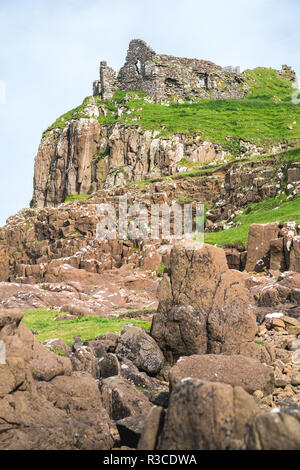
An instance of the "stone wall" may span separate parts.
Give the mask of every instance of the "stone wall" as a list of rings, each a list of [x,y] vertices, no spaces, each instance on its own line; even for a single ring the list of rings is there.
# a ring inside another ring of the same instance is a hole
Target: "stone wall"
[[[103,61],[100,64],[100,79],[101,91],[103,99],[108,99],[112,98],[114,90],[115,90],[116,86],[116,75],[115,71],[111,68],[107,66],[107,62]]]
[[[130,42],[124,66],[120,69],[116,82],[114,72],[105,64],[104,68],[100,67],[100,80],[94,88],[94,94],[100,93],[104,99],[111,96],[114,89],[118,88],[125,91],[134,90],[141,90],[153,97],[156,101],[174,96],[184,99],[193,97],[200,98],[241,98],[247,93],[247,87],[241,74],[229,70],[225,70],[211,62],[197,59],[178,58],[173,56],[156,54],[144,41],[137,39]]]

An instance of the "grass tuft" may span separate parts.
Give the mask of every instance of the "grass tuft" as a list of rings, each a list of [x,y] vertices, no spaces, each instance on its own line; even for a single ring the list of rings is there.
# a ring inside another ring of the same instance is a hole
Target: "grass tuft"
[[[120,332],[125,325],[132,324],[138,327],[150,330],[151,326],[151,322],[129,318],[115,317],[117,318],[106,318],[89,316],[77,318],[73,320],[59,321],[55,321],[54,318],[67,312],[58,312],[57,310],[45,309],[33,309],[25,310],[23,321],[30,330],[37,333],[37,339],[43,342],[47,340],[59,338],[70,346],[74,343],[74,337],[80,335],[83,342],[84,341],[94,340],[97,337],[108,332]]]

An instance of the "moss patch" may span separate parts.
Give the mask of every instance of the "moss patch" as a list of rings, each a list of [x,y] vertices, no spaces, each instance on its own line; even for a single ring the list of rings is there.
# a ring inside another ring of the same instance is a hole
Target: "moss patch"
[[[90,195],[72,194],[71,194],[67,196],[64,202],[66,203],[68,202],[72,202],[80,200],[82,200],[86,199],[90,197]]]

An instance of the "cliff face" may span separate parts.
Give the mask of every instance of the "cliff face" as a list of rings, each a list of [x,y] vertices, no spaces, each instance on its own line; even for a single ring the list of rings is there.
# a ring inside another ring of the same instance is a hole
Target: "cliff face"
[[[42,141],[35,161],[33,207],[53,206],[63,202],[68,194],[90,194],[101,189],[124,185],[129,182],[170,175],[187,169],[179,163],[185,156],[191,162],[205,163],[214,160],[224,160],[225,153],[220,146],[206,141],[202,141],[200,137],[193,137],[177,133],[170,138],[159,137],[155,131],[144,131],[137,127],[129,127],[120,123],[116,123],[109,126],[103,126],[94,118],[82,118],[77,120],[73,120],[63,129],[55,129]]]
[[[124,186],[129,183],[172,175],[200,167],[211,162],[220,163],[240,157],[246,153],[276,153],[291,138],[295,140],[299,135],[299,122],[296,105],[292,111],[288,107],[297,77],[291,68],[284,66],[281,71],[259,68],[242,74],[222,69],[211,62],[195,59],[179,58],[157,54],[142,41],[135,40],[130,43],[125,63],[118,75],[102,61],[100,67],[100,80],[94,83],[94,95],[85,99],[82,105],[60,117],[44,134],[35,161],[33,207],[55,206],[65,201],[67,195],[88,195],[98,190]]]
[[[269,156],[267,160],[262,160],[226,164],[205,170],[201,174],[191,177],[184,173],[154,183],[133,185],[97,191],[86,200],[71,202],[41,209],[26,209],[8,220],[7,225],[0,230],[0,281],[35,282],[46,282],[53,270],[67,262],[76,268],[98,273],[129,263],[135,267],[156,270],[162,262],[167,265],[159,251],[160,245],[163,251],[168,247],[162,241],[144,240],[137,241],[123,240],[95,241],[97,225],[100,219],[97,213],[98,204],[111,203],[118,213],[119,196],[127,194],[128,208],[135,202],[145,204],[150,215],[151,204],[166,204],[170,206],[175,201],[180,204],[189,203],[203,203],[206,207],[206,232],[220,231],[226,235],[229,231],[222,231],[233,225],[238,228],[238,222],[234,223],[235,217],[241,214],[250,204],[268,200],[281,195],[285,184],[289,183],[289,197],[294,198],[297,193],[295,189],[299,183],[299,163],[293,163],[290,169],[274,156]]]

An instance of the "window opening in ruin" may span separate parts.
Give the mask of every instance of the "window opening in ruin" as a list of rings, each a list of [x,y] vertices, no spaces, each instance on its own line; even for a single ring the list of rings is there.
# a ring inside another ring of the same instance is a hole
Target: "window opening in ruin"
[[[174,78],[169,77],[165,79],[165,83],[166,85],[171,87],[173,86],[177,86],[179,85],[179,81],[178,80]]]
[[[137,60],[135,64],[137,73],[139,76],[141,73],[141,64],[140,60]]]

